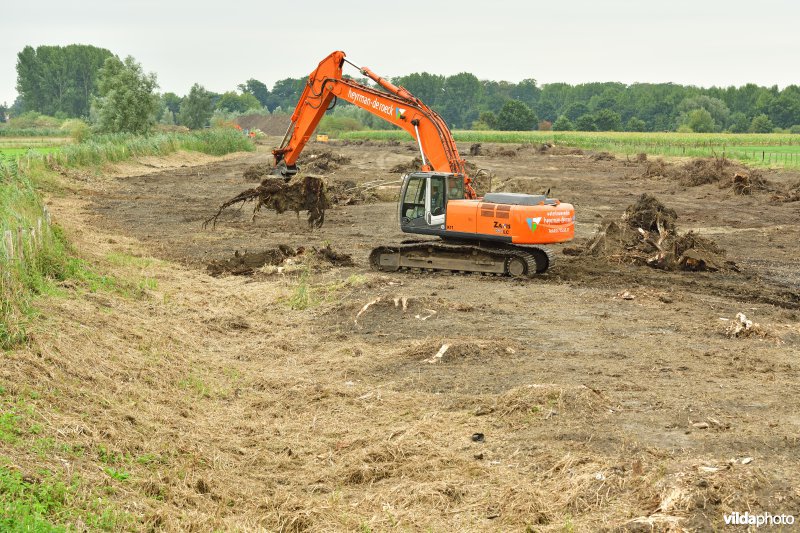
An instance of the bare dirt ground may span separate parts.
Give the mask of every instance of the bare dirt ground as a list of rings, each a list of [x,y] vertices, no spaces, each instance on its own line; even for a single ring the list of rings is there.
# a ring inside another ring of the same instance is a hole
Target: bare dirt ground
[[[623,160],[595,160],[586,155],[553,155],[526,148],[484,146],[493,154],[467,157],[478,166],[494,170],[493,187],[529,192],[546,191],[576,206],[578,242],[589,238],[605,218],[616,218],[645,191],[677,211],[678,225],[718,241],[741,272],[671,272],[561,254],[551,271],[537,279],[521,281],[468,275],[378,273],[369,271],[366,257],[373,246],[401,240],[394,202],[334,206],[321,229],[310,231],[303,215],[229,210],[212,230],[200,226],[224,200],[253,185],[241,176],[248,165],[269,161],[269,150],[203,164],[68,182],[69,193],[52,199],[52,209],[82,254],[120,277],[151,280],[137,297],[89,291],[47,302],[45,323],[30,349],[15,353],[3,377],[42,391],[50,430],[87,450],[81,457],[47,459],[53,469],[69,468],[96,486],[109,486],[107,499],[134,517],[134,528],[317,531],[363,530],[501,531],[696,530],[723,529],[723,512],[800,514],[799,464],[800,398],[800,202],[772,203],[767,192],[742,197],[713,183],[690,188],[664,178],[641,178],[641,165]],[[355,266],[341,267],[295,258],[284,270],[268,266],[247,276],[210,277],[205,267],[238,251],[258,252],[280,246],[320,248],[326,245],[352,255]],[[329,181],[398,180],[389,169],[414,157],[413,144],[333,144],[323,147],[350,157],[352,162],[326,174]],[[118,483],[97,470],[103,448],[117,451],[131,478]],[[759,323],[765,334],[731,338],[724,332],[738,312]],[[764,177],[779,185],[796,181],[798,175],[770,170]],[[16,457],[22,468],[36,463],[36,457]]]

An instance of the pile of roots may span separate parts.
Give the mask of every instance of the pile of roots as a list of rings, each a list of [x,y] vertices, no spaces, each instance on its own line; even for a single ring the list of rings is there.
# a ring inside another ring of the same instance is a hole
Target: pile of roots
[[[726,158],[722,157],[696,158],[680,165],[670,164],[661,159],[650,160],[644,159],[639,161],[641,165],[640,177],[646,178],[661,177],[677,180],[680,185],[688,187],[717,183],[720,188],[731,188],[736,195],[749,195],[756,191],[764,191],[770,189],[770,184],[761,174],[759,170],[750,168]]]
[[[694,232],[679,234],[676,226],[677,214],[673,209],[668,208],[652,195],[644,194],[635,203],[627,208],[621,219],[605,223],[582,250],[577,250],[577,255],[585,255],[603,258],[610,262],[631,264],[669,270],[705,271],[736,270],[735,264],[725,259],[725,251],[711,239],[701,236]]]
[[[330,202],[326,194],[326,188],[323,179],[315,176],[298,176],[293,177],[289,182],[279,177],[266,177],[258,187],[246,190],[222,204],[215,215],[205,221],[204,226],[209,224],[216,225],[217,219],[228,207],[252,201],[256,203],[254,210],[254,216],[260,209],[265,208],[274,210],[280,214],[290,210],[298,214],[302,211],[307,211],[309,226],[313,228],[321,227],[324,222],[325,210],[330,207]]]

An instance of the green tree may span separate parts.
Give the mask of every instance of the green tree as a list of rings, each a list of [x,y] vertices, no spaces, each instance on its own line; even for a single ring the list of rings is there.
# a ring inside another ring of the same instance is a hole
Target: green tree
[[[480,114],[479,119],[475,122],[473,122],[472,129],[475,130],[493,130],[498,129],[498,121],[497,117],[494,112],[490,111],[485,111]]]
[[[621,116],[616,112],[606,108],[598,110],[594,115],[594,122],[598,131],[619,131],[621,128]]]
[[[175,114],[167,108],[162,115],[159,121],[160,124],[165,125],[172,126],[170,125],[175,125]]]
[[[25,112],[25,104],[22,95],[17,95],[13,103],[9,109],[9,114],[11,118],[18,116]]]
[[[440,98],[444,89],[445,76],[431,74],[426,72],[414,73],[404,76],[396,77],[392,80],[395,84],[405,88],[421,100],[427,105],[431,107],[437,106],[440,102]]]
[[[590,113],[589,107],[585,104],[581,102],[576,102],[571,104],[570,104],[564,109],[563,114],[567,118],[571,121],[575,121],[582,116],[586,114]]]
[[[680,102],[676,110],[680,116],[678,123],[688,125],[695,131],[701,131],[694,128],[690,122],[689,116],[695,110],[706,110],[711,117],[715,129],[709,130],[702,130],[702,132],[720,131],[729,120],[730,111],[725,102],[720,99],[701,94],[696,96],[686,98]],[[703,114],[703,121],[701,127],[708,126]],[[699,120],[700,114],[694,114],[695,120]]]
[[[7,119],[6,118],[8,112],[8,108],[6,103],[4,102],[0,107],[0,123],[5,123]]]
[[[155,91],[158,86],[155,74],[143,72],[141,65],[130,55],[123,61],[113,56],[106,59],[98,75],[98,96],[94,99],[93,104],[97,118],[96,126],[99,131],[112,133],[123,132],[142,134],[149,132],[155,122],[159,104],[159,98]]]
[[[547,100],[540,100],[537,104],[535,108],[535,112],[544,120],[554,121],[557,118],[558,108],[555,104]]]
[[[598,129],[595,120],[594,115],[590,114],[586,114],[578,118],[578,119],[575,123],[575,129],[578,131],[597,131]]]
[[[694,132],[701,133],[707,133],[716,131],[716,124],[710,112],[703,108],[698,108],[689,112],[684,123],[687,126]]]
[[[192,129],[198,129],[206,126],[213,113],[213,104],[211,94],[201,85],[195,83],[192,87],[188,95],[182,100],[178,117],[179,123]]]
[[[573,131],[575,128],[575,126],[571,120],[563,113],[553,124],[552,129],[555,131]]]
[[[446,78],[443,87],[443,104],[435,106],[446,122],[457,128],[469,127],[478,116],[478,105],[481,100],[483,85],[473,74],[463,72]]]
[[[239,90],[243,93],[253,95],[258,101],[261,107],[267,107],[269,102],[270,92],[266,85],[262,82],[251,78],[244,83],[239,85]]]
[[[35,49],[27,45],[17,56],[17,91],[24,98],[26,111],[35,111],[48,115],[59,115],[67,117],[88,116],[92,97],[97,94],[97,84],[99,71],[106,59],[113,55],[110,51],[92,46],[75,44],[66,46],[40,46]]]
[[[637,117],[633,116],[628,120],[627,125],[625,129],[630,132],[642,132],[646,131],[647,126],[645,122]]]
[[[250,110],[262,108],[258,99],[253,94],[245,93],[240,95],[233,92],[225,92],[219,99],[216,104],[217,109],[233,112],[243,113]]]
[[[161,97],[163,103],[167,110],[171,111],[175,115],[179,112],[182,99],[177,94],[170,92],[165,92]]]
[[[525,103],[517,100],[508,100],[503,106],[497,117],[497,129],[507,131],[526,131],[533,130],[539,121],[539,119],[534,111]]]
[[[787,128],[795,124],[800,123],[800,90],[797,86],[793,85],[785,88],[777,98],[770,102],[769,107],[769,117],[776,125],[783,128]]]
[[[729,119],[729,124],[728,131],[731,133],[744,133],[748,132],[751,122],[745,114],[739,111],[732,113]]]
[[[279,107],[285,112],[292,112],[294,109],[307,83],[307,78],[286,78],[275,83],[268,99],[268,110],[272,112]]]
[[[511,88],[510,94],[511,98],[522,101],[523,102],[533,109],[539,101],[541,94],[541,89],[538,88],[537,83],[535,79],[525,79],[520,82]]]
[[[770,119],[766,114],[761,114],[753,118],[749,130],[752,133],[773,133],[774,125]]]

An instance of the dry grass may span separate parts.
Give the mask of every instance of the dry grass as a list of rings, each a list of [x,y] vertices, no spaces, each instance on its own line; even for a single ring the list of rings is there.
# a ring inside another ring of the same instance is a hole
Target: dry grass
[[[435,296],[402,300],[408,290],[390,278],[368,273],[360,283],[345,283],[329,272],[306,281],[319,294],[332,293],[315,306],[297,310],[286,304],[298,280],[287,275],[253,284],[240,277],[211,278],[202,272],[149,258],[136,240],[106,233],[87,213],[85,199],[55,199],[53,210],[84,257],[122,279],[156,279],[135,298],[113,293],[85,293],[66,286],[67,296],[41,302],[43,317],[29,347],[5,355],[0,377],[11,397],[35,392],[36,421],[56,445],[42,454],[33,451],[33,437],[15,445],[0,444],[0,451],[20,472],[31,473],[44,466],[66,477],[77,474],[84,499],[101,494],[108,503],[131,517],[130,529],[311,531],[478,530],[592,531],[618,528],[703,529],[719,522],[722,511],[760,507],[757,496],[768,480],[756,467],[708,456],[689,463],[639,443],[613,393],[576,384],[583,376],[565,376],[562,383],[538,383],[533,375],[528,385],[449,396],[424,387],[401,387],[386,369],[403,363],[457,374],[462,363],[480,370],[481,359],[510,357],[521,346],[489,336],[477,340],[456,331],[445,336],[452,346],[436,365],[423,362],[442,346],[441,336],[409,342],[370,344],[354,333],[395,324],[400,333],[438,327],[420,319],[430,311],[457,313],[469,311]],[[377,295],[383,298],[354,322],[357,312]],[[130,474],[124,481],[109,475],[109,467]],[[486,433],[485,443],[470,440],[475,431]]]

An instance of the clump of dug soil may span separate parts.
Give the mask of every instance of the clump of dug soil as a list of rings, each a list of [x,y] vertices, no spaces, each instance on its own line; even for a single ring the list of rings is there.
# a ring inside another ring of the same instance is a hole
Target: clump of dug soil
[[[417,171],[421,168],[422,164],[421,157],[417,156],[410,161],[403,163],[398,164],[391,168],[389,172],[393,173],[397,173],[404,174]]]
[[[337,154],[330,151],[313,150],[303,152],[298,160],[298,164],[303,170],[312,172],[327,173],[338,169],[343,165],[349,164],[351,160],[350,158],[341,154]]]
[[[417,156],[410,161],[405,163],[401,163],[396,165],[389,170],[390,173],[394,173],[405,174],[420,171],[422,164],[421,157]],[[469,161],[465,160],[465,169],[468,175],[473,176],[478,170],[477,165]]]
[[[614,263],[625,263],[668,270],[703,271],[736,270],[735,264],[725,259],[725,250],[712,240],[691,231],[684,234],[679,234],[676,226],[677,213],[664,205],[652,195],[642,194],[636,203],[628,207],[620,220],[606,222],[583,249],[570,248],[568,255],[585,255],[598,257]]]
[[[769,189],[770,185],[759,170],[750,168],[726,158],[722,157],[696,158],[680,165],[668,164],[662,159],[640,161],[642,162],[640,178],[664,177],[677,180],[680,185],[687,187],[692,187],[707,184],[718,183],[720,188],[732,188],[734,193],[740,195],[748,195],[756,191]]]
[[[608,152],[599,152],[591,155],[590,159],[594,161],[613,161],[617,158],[614,155]]]
[[[771,201],[778,203],[786,203],[800,201],[800,181],[798,181],[784,190],[776,192],[772,197]]]
[[[241,253],[237,250],[230,259],[211,261],[207,266],[207,270],[211,276],[218,277],[226,274],[235,275],[251,275],[257,270],[266,266],[279,266],[284,264],[291,258],[313,257],[320,261],[339,267],[353,266],[354,262],[351,255],[338,252],[332,249],[329,244],[322,248],[312,247],[310,254],[304,247],[295,248],[282,244],[277,247],[258,252],[247,252]]]
[[[247,167],[243,173],[244,179],[248,181],[257,181],[259,182],[273,173],[274,166],[269,163],[259,163]]]
[[[283,178],[275,177],[266,177],[258,187],[246,190],[222,204],[215,215],[205,221],[204,226],[211,224],[215,225],[218,218],[226,208],[255,200],[254,216],[263,207],[274,210],[280,214],[287,211],[293,211],[298,214],[302,211],[307,211],[309,226],[319,228],[324,222],[324,214],[326,209],[330,207],[330,202],[326,194],[325,182],[319,177],[298,175],[287,182]]]

